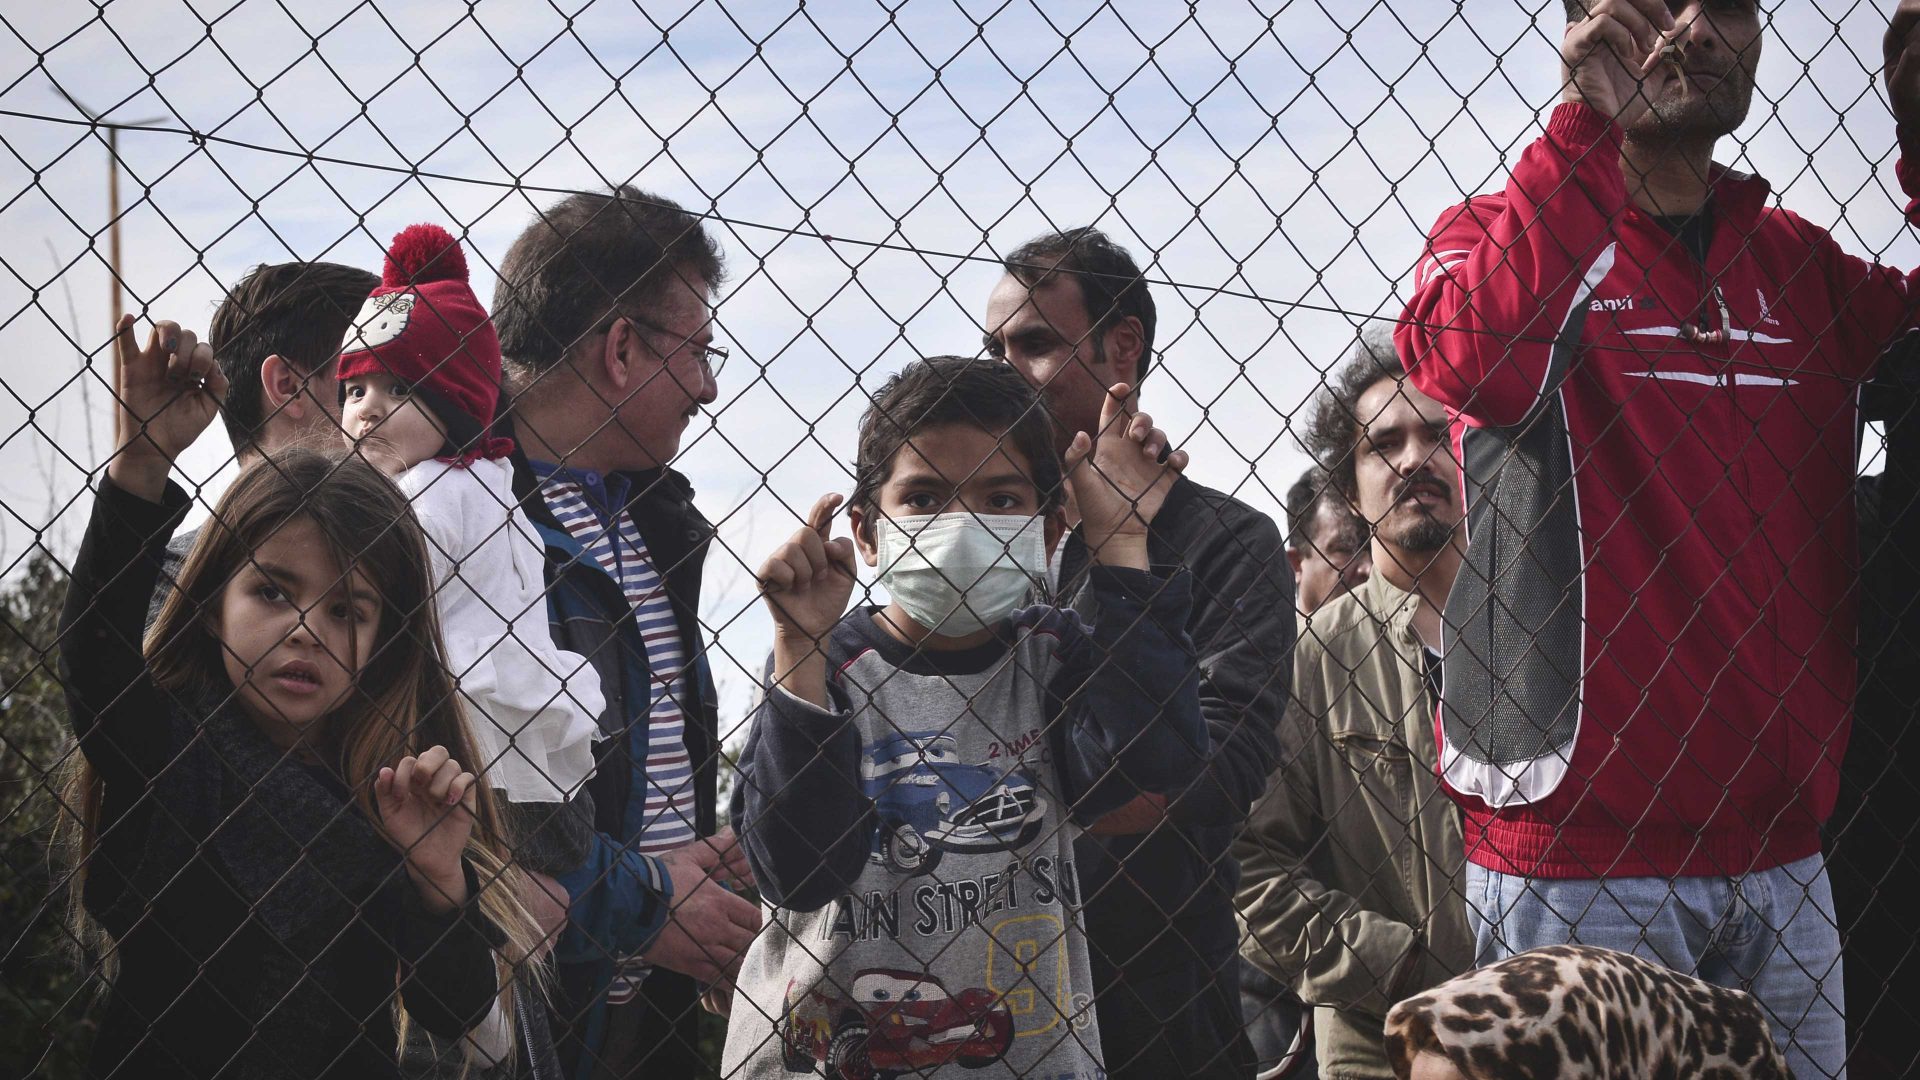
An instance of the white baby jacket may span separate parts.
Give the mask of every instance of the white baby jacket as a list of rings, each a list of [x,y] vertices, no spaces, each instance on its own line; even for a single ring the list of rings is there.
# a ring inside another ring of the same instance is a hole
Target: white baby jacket
[[[605,703],[597,673],[583,656],[556,647],[550,632],[545,594],[544,559],[539,539],[515,507],[510,464],[504,460],[478,460],[465,467],[433,459],[407,470],[395,480],[412,505],[427,536],[445,645],[490,782],[514,802],[559,802],[574,794],[593,769],[592,744]]]

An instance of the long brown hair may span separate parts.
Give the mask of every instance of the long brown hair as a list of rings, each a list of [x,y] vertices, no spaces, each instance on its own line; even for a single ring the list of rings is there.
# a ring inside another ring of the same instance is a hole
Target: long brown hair
[[[291,521],[305,519],[319,528],[338,567],[359,569],[384,601],[369,660],[354,675],[350,695],[320,722],[314,749],[346,781],[362,814],[378,823],[371,784],[381,768],[439,744],[468,769],[482,763],[447,663],[435,606],[426,539],[406,499],[391,481],[350,451],[295,448],[271,456],[242,472],[202,527],[142,646],[150,675],[158,689],[181,701],[223,700],[235,691],[224,667],[221,642],[209,629],[206,614],[218,610],[223,591],[266,541]],[[511,862],[510,842],[491,788],[482,774],[478,779],[476,819],[467,852],[482,887],[474,901],[508,939],[504,961],[518,968],[536,947],[540,932],[518,898],[524,875]],[[78,827],[69,829],[74,871],[69,883],[78,941],[101,940],[80,905],[87,859],[96,843],[102,784],[77,752],[66,790]]]

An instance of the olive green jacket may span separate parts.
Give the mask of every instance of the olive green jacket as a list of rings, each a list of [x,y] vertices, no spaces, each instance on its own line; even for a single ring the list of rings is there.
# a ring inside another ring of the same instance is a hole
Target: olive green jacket
[[[1457,807],[1437,784],[1433,702],[1423,673],[1425,657],[1411,622],[1418,600],[1377,575],[1303,621],[1294,653],[1293,696],[1281,729],[1281,762],[1235,850],[1244,871],[1237,901],[1246,926],[1242,955],[1288,984],[1315,1010],[1316,1054],[1325,1077],[1392,1077],[1382,1046],[1384,1015],[1395,1002],[1470,968],[1474,953],[1461,892],[1463,842]]]

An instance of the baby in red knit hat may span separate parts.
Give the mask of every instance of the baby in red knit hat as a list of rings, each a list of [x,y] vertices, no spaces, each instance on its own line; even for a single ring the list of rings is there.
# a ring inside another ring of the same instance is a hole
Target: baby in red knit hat
[[[501,356],[495,329],[468,283],[466,262],[455,238],[437,225],[413,225],[396,236],[387,257],[382,283],[369,297],[345,339],[338,374],[343,396],[342,429],[367,460],[386,471],[408,497],[428,537],[443,636],[492,785],[511,802],[561,802],[575,793],[594,767],[591,748],[604,702],[597,675],[582,656],[557,648],[548,629],[543,551],[516,508],[508,456],[513,444],[490,434],[500,391]]]

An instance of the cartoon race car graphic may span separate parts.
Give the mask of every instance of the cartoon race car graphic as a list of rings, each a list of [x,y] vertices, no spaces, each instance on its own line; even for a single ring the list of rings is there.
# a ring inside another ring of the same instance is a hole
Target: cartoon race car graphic
[[[878,818],[871,857],[897,872],[913,875],[930,873],[944,852],[983,852],[1013,849],[1028,843],[1040,828],[1049,805],[1024,775],[959,762],[956,739],[949,734],[904,732],[883,737],[870,745],[861,766],[864,793],[875,801]]]
[[[843,1080],[888,1080],[902,1073],[926,1070],[951,1063],[973,1070],[999,1062],[1013,1040],[1013,1018],[998,994],[975,987],[951,995],[939,979],[928,973],[888,969],[869,969],[857,972],[843,997],[840,986],[826,980],[809,988],[790,981],[780,1033],[785,1067],[789,1072],[812,1073],[824,1062],[826,1076]]]

